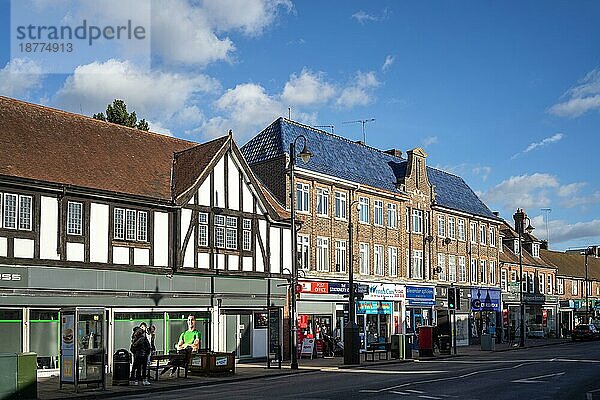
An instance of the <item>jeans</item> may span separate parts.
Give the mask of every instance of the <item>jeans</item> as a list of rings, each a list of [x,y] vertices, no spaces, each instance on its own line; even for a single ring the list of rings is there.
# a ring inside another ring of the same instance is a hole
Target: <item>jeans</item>
[[[146,379],[146,375],[147,361],[148,360],[147,356],[135,356],[134,359],[131,375],[131,380],[135,380],[139,381],[143,379]]]

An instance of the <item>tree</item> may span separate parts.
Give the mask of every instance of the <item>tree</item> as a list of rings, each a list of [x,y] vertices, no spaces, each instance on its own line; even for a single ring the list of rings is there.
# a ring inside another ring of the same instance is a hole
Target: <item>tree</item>
[[[110,122],[129,127],[145,131],[149,131],[149,124],[145,119],[137,120],[136,112],[134,111],[130,113],[127,111],[127,107],[124,101],[119,99],[115,99],[112,104],[108,104],[106,111],[106,115],[102,112],[94,114],[92,117],[99,120]]]

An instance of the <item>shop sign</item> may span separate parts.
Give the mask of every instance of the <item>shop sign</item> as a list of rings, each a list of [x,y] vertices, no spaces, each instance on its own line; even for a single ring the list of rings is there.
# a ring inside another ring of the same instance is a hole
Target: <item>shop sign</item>
[[[405,291],[407,301],[409,305],[435,306],[435,292],[434,287],[422,286],[406,286]]]
[[[320,294],[332,294],[345,295],[349,294],[349,284],[342,282],[313,281],[312,281],[299,281],[299,286],[301,286],[301,293]],[[355,292],[358,293],[367,294],[369,291],[369,286],[362,284],[355,284]]]
[[[519,284],[520,286],[519,282],[509,282],[508,285],[509,292],[514,293],[519,293],[520,291]]]
[[[501,311],[501,294],[500,290],[496,289],[484,288],[471,288],[471,311]]]
[[[392,314],[393,306],[393,302],[375,301],[357,301],[357,314]]]
[[[365,298],[372,299],[397,300],[400,300],[405,298],[403,285],[389,284],[369,284],[369,291]]]
[[[0,287],[28,287],[28,272],[27,268],[13,267],[0,267]]]
[[[533,303],[540,304],[545,303],[545,297],[543,294],[535,293],[523,293],[523,299],[525,303]]]
[[[562,308],[573,308],[574,306],[573,301],[571,300],[562,300],[559,302],[559,306]]]

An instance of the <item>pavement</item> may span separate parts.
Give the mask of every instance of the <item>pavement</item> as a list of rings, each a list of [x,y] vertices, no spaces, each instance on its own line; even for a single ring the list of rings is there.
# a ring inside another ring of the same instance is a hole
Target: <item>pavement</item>
[[[413,358],[405,360],[400,359],[380,360],[364,362],[364,354],[361,360],[361,365],[345,366],[342,357],[328,358],[305,358],[299,359],[299,370],[291,370],[289,363],[282,364],[282,368],[266,368],[266,361],[258,362],[241,362],[236,365],[236,371],[234,375],[211,376],[192,376],[177,378],[165,374],[157,381],[151,381],[151,385],[147,386],[112,386],[112,374],[106,374],[106,390],[99,389],[85,388],[85,384],[77,394],[72,385],[63,385],[62,390],[59,386],[59,380],[57,376],[45,377],[38,377],[38,393],[39,399],[50,400],[67,398],[84,399],[112,398],[150,393],[155,393],[195,387],[209,386],[219,384],[237,382],[318,371],[330,371],[338,369],[357,368],[367,368],[371,366],[380,366],[384,368],[386,364],[409,363],[419,358],[417,351],[413,351]],[[442,355],[436,353],[434,357],[427,357],[428,360],[446,359],[458,357],[463,358],[472,355],[480,355],[491,352],[481,351],[479,345],[458,347],[456,354]],[[527,348],[554,345],[570,341],[566,339],[528,339],[525,344]],[[518,351],[520,347],[510,346],[506,343],[496,345],[495,352]]]

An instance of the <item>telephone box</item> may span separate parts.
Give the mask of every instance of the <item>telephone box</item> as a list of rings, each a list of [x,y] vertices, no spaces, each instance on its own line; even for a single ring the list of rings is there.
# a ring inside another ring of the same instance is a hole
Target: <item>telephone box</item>
[[[76,307],[60,309],[60,388],[64,384],[73,384],[77,393],[81,384],[105,388],[106,352],[106,339],[105,308],[88,308]]]

